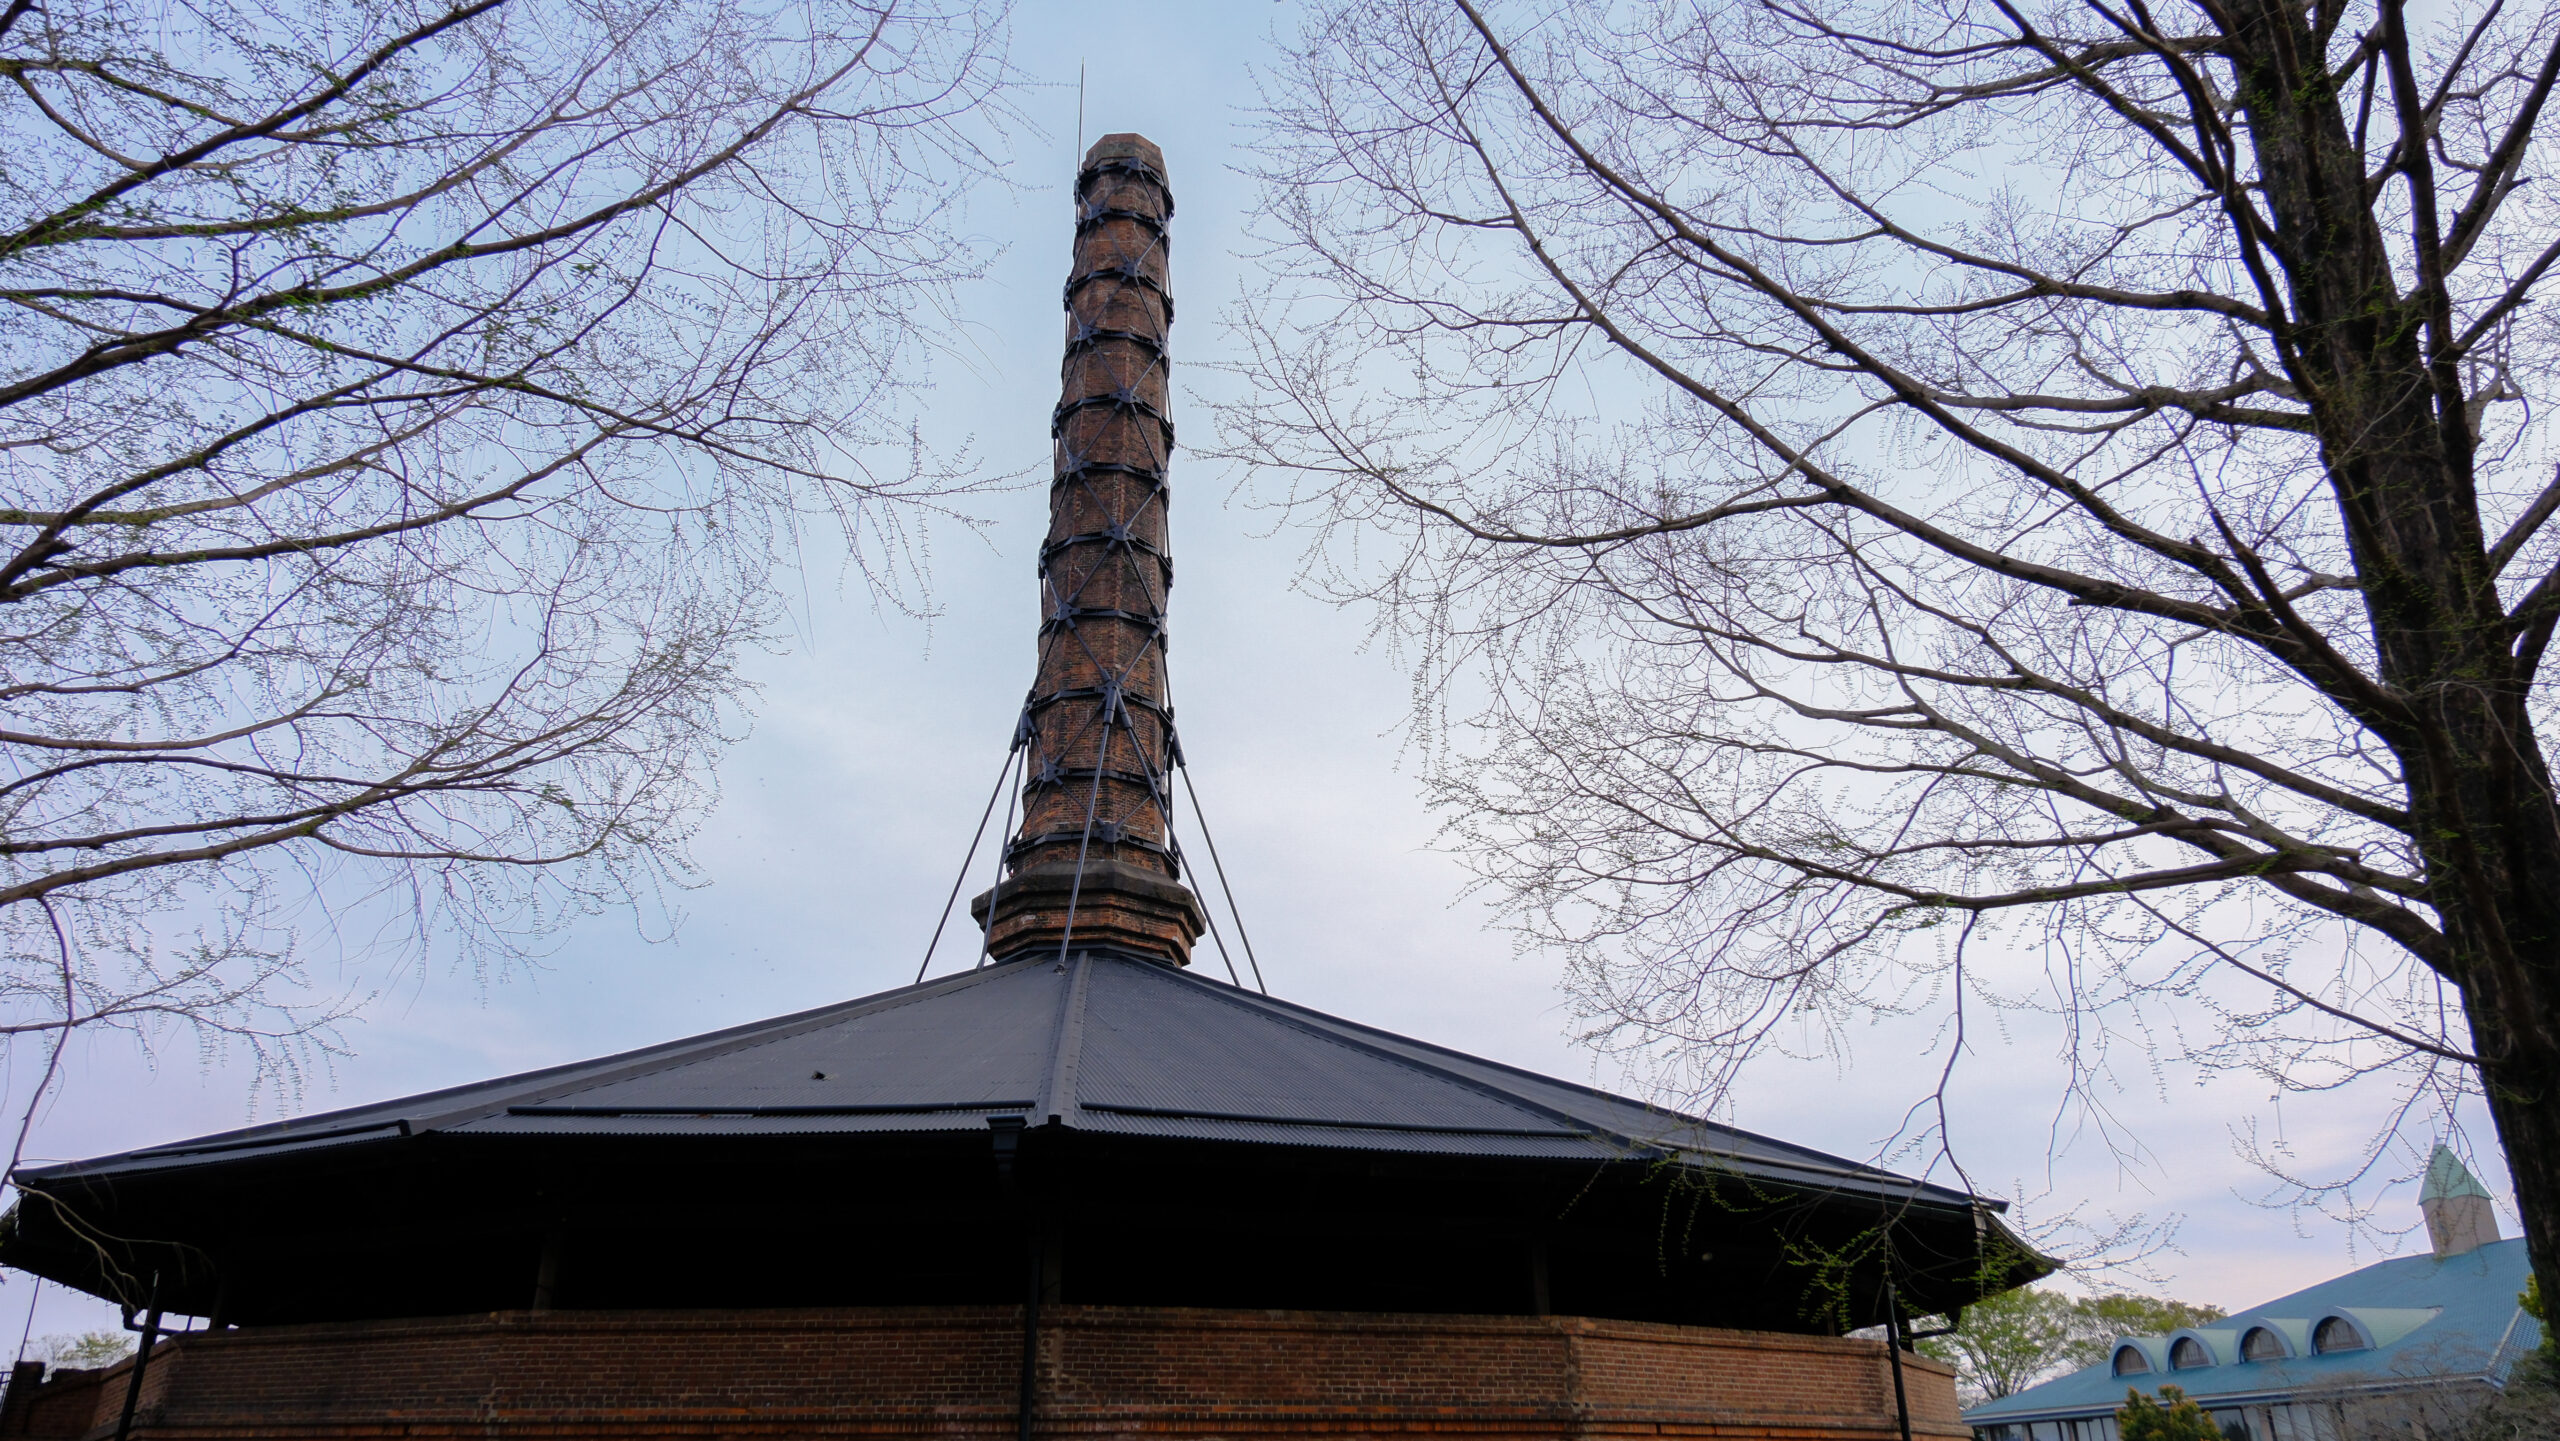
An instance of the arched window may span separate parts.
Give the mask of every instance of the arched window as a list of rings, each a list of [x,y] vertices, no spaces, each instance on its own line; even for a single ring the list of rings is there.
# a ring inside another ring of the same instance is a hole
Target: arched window
[[[2173,1343],[2170,1352],[2170,1365],[2173,1370],[2186,1370],[2207,1367],[2213,1364],[2211,1356],[2200,1342],[2191,1337],[2182,1337]]]
[[[2258,1327],[2248,1331],[2243,1338],[2242,1349],[2244,1360],[2256,1362],[2284,1359],[2287,1350],[2280,1336],[2272,1328]]]
[[[2332,1317],[2322,1320],[2314,1331],[2313,1349],[2318,1355],[2366,1349],[2367,1343],[2351,1322],[2342,1317]]]
[[[2136,1375],[2150,1372],[2152,1367],[2148,1359],[2140,1349],[2127,1344],[2118,1348],[2114,1356],[2113,1373],[2118,1376]]]

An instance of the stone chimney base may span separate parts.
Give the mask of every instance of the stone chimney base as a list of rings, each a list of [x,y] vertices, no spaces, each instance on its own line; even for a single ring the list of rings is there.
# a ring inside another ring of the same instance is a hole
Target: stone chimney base
[[[991,897],[995,911],[988,952],[998,961],[1043,948],[1055,950],[1063,945],[1110,947],[1184,966],[1192,944],[1205,930],[1206,916],[1197,898],[1177,880],[1124,862],[1097,859],[1083,866],[1081,887],[1077,885],[1078,868],[1072,864],[1035,865],[1004,879],[1000,886],[971,900],[971,916],[987,931]],[[1067,925],[1072,901],[1072,934]]]

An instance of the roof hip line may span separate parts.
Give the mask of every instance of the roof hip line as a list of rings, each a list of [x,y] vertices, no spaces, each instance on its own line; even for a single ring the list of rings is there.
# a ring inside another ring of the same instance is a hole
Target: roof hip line
[[[1051,1124],[1071,1124],[1079,1105],[1076,1095],[1076,1069],[1081,1058],[1088,978],[1091,964],[1090,952],[1078,951],[1070,958],[1068,980],[1061,997],[1057,1021],[1053,1027],[1050,1063],[1041,1097],[1037,1098],[1031,1113]]]

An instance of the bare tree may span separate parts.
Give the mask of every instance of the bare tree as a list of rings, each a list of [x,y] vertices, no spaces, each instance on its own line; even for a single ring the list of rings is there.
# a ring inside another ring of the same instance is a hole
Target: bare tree
[[[809,533],[842,545],[882,603],[914,606],[919,529],[971,484],[916,443],[903,419],[940,303],[978,263],[954,208],[1008,117],[1000,13],[958,1],[401,0],[350,7],[319,0],[15,0],[0,17],[9,145],[0,180],[0,1033],[54,1047],[75,1027],[185,1028],[285,1065],[346,998],[303,984],[313,946],[448,945],[485,965],[593,908],[645,901],[690,874],[685,845],[743,698],[737,658],[771,628],[772,575]]]
[[[2434,1125],[2466,1090],[2485,1087],[2546,1293],[2560,1283],[2560,815],[2550,790],[2548,645],[2560,613],[2560,481],[2542,412],[2559,331],[2537,299],[2560,252],[2543,119],[2560,66],[2560,10],[2479,0],[2411,17],[2398,2],[1714,0],[1515,9],[1486,0],[1363,0],[1314,13],[1266,92],[1265,221],[1281,283],[1245,311],[1247,399],[1224,414],[1228,452],[1269,471],[1326,527],[1318,582],[1377,604],[1420,668],[1432,731],[1434,778],[1461,842],[1531,935],[1563,946],[1600,1035],[1681,1058],[1707,1098],[1753,1053],[1875,1013],[1937,1012],[1949,1066],[1986,1005],[2060,1014],[2082,1080],[2125,1043],[2310,1089],[2387,1075]],[[1915,1137],[1945,1132],[1922,1095]]]

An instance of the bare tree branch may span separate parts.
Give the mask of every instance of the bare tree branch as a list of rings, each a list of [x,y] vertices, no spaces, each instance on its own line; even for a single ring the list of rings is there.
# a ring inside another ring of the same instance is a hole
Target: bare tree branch
[[[952,287],[984,263],[959,208],[1013,122],[1001,6],[856,0],[793,8],[400,0],[359,10],[99,1],[0,12],[0,102],[21,112],[0,190],[0,860],[0,1037],[110,1028],[246,1046],[268,1080],[338,1046],[330,1027],[362,998],[313,988],[304,965],[332,945],[372,964],[414,964],[434,947],[476,966],[508,965],[568,918],[609,906],[662,914],[667,891],[694,883],[685,845],[743,717],[739,659],[774,623],[774,573],[804,543],[839,555],[884,606],[920,610],[924,528],[953,520],[986,480],[917,439],[914,396]]]
[[[1703,1104],[1788,1023],[1845,1046],[1851,1020],[1981,996],[2065,1027],[2064,1108],[2120,1136],[2089,1087],[2107,1046],[2185,1034],[2177,1059],[2266,1077],[2279,1092],[2393,1084],[2404,1125],[2484,1104],[2501,1132],[2546,1289],[2560,1277],[2560,815],[2551,784],[2544,649],[2560,626],[2560,554],[2548,424],[2560,337],[2537,311],[2560,255],[2544,110],[2560,69],[2560,13],[2484,0],[2421,16],[2392,1],[2241,0],[2166,12],[2143,0],[1902,8],[1860,0],[1528,9],[1492,0],[1345,1],[1312,14],[1266,96],[1261,222],[1276,283],[1238,313],[1245,396],[1222,410],[1222,445],[1313,527],[1308,584],[1373,612],[1416,670],[1416,733],[1450,832],[1528,937],[1560,948],[1596,1039],[1659,1058]]]

